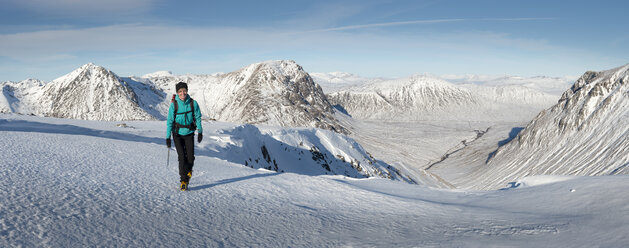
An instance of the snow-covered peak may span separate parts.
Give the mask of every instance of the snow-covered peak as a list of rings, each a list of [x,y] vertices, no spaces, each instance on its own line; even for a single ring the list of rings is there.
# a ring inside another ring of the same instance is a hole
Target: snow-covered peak
[[[410,77],[371,83],[350,87],[328,95],[333,103],[342,106],[352,117],[360,119],[405,120],[421,120],[438,116],[442,118],[450,118],[454,115],[442,116],[443,111],[448,111],[452,109],[458,109],[462,106],[476,105],[477,99],[466,89],[458,88],[444,80],[424,75],[414,75]]]
[[[217,85],[205,85],[205,95],[203,100],[218,120],[255,124],[260,123],[283,126],[296,127],[315,127],[333,130],[340,132],[346,132],[333,116],[334,111],[323,91],[303,68],[292,60],[277,60],[252,64],[236,71],[218,76]]]
[[[124,81],[111,71],[101,66],[96,65],[92,63],[89,63],[43,86],[37,98],[40,114],[54,117],[80,119],[93,120],[140,120],[155,119],[155,117],[149,114],[139,106],[139,101],[138,97],[129,84]],[[154,92],[152,95],[160,95]]]
[[[292,76],[296,76],[306,73],[301,66],[292,60],[271,60],[252,64],[245,67],[240,70],[236,71],[240,80],[246,81],[259,74],[263,73],[269,76],[278,75]]]
[[[142,78],[146,78],[163,77],[172,77],[173,75],[174,74],[170,71],[157,71],[155,72],[146,74],[142,76]]]
[[[344,89],[343,91],[358,92],[394,92],[402,90],[409,90],[413,91],[424,90],[440,91],[447,90],[461,90],[452,84],[442,79],[428,75],[416,74],[409,77],[394,79],[383,81],[376,81]]]
[[[600,121],[603,115],[613,115],[618,113],[611,112],[617,105],[626,104],[629,99],[622,93],[629,92],[629,63],[627,65],[610,70],[598,72],[588,71],[577,80],[572,87],[563,94],[559,102],[551,111],[554,112],[562,112],[562,117],[558,124],[563,130],[568,129],[588,129]],[[620,107],[621,113],[629,111]]]
[[[274,69],[279,73],[288,75],[296,73],[304,72],[303,68],[294,61],[292,60],[277,60],[273,61],[266,61],[259,64],[265,65]]]
[[[92,63],[88,63],[76,69],[71,72],[52,81],[52,83],[67,82],[74,80],[80,79],[82,77],[83,79],[88,78],[90,79],[95,78],[108,78],[110,79],[119,77],[116,74],[109,70],[101,66],[96,65]]]

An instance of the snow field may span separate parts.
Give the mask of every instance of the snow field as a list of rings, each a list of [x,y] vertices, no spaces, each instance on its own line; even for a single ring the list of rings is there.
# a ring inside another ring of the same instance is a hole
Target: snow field
[[[384,179],[357,179],[331,175],[311,176],[294,173],[279,173],[256,169],[208,155],[212,140],[207,139],[197,147],[199,151],[189,192],[179,192],[175,151],[170,152],[170,166],[166,166],[167,150],[162,137],[165,124],[161,122],[126,122],[131,128],[119,128],[112,122],[85,121],[9,115],[2,115],[0,122],[0,186],[0,247],[132,246],[150,247],[195,246],[224,247],[454,247],[518,246],[523,247],[589,247],[594,246],[617,247],[629,243],[629,237],[625,229],[629,222],[629,200],[626,196],[628,176],[578,177],[554,183],[494,191],[443,190]],[[232,130],[233,124],[211,122],[203,125],[207,136],[218,135],[220,130]]]

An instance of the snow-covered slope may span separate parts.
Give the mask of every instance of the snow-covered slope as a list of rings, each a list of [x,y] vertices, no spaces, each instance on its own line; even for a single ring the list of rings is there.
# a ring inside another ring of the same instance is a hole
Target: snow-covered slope
[[[0,118],[0,212],[0,247],[263,247],[624,247],[629,241],[625,227],[629,225],[627,189],[629,182],[627,176],[522,179],[517,189],[484,192],[439,190],[402,182],[377,178],[359,179],[328,175],[308,176],[292,173],[277,173],[262,169],[252,169],[223,157],[215,157],[211,147],[222,146],[216,139],[205,139],[199,146],[193,175],[188,192],[179,192],[176,159],[172,152],[167,166],[167,149],[163,141],[164,121],[137,121],[125,122],[128,128],[115,127],[119,122],[90,121],[11,115],[2,114]],[[212,135],[221,136],[245,134],[250,127],[206,121],[204,125]],[[293,136],[288,129],[286,137]]]
[[[454,183],[459,186],[486,189],[492,189],[506,186],[506,184],[522,177],[536,175],[602,175],[629,174],[629,92],[629,64],[612,70],[597,72],[587,72],[568,90],[564,93],[559,102],[551,108],[542,112],[532,121],[510,142],[499,148],[485,166]]]
[[[246,124],[220,130],[205,136],[212,141],[201,146],[205,149],[209,149],[208,156],[221,158],[253,168],[261,168],[281,172],[289,172],[310,175],[342,175],[355,178],[376,177],[411,182],[413,181],[403,176],[394,168],[374,158],[357,143],[348,137],[328,130],[314,129],[291,129],[275,127],[266,127],[262,128],[252,125]]]
[[[481,121],[493,120],[510,121],[517,121],[531,118],[542,109],[552,105],[559,97],[524,87],[514,86],[504,86],[490,87],[474,85],[455,85],[435,77],[424,75],[415,75],[411,77],[378,82],[349,88],[328,95],[331,102],[338,105],[354,118],[361,119],[395,121],[450,120]]]
[[[42,81],[34,79],[29,79],[18,82],[6,82],[0,83],[0,87],[2,87],[2,95],[0,95],[0,112],[5,113],[13,113],[34,114],[38,112],[36,105],[39,94],[39,89],[46,83]]]

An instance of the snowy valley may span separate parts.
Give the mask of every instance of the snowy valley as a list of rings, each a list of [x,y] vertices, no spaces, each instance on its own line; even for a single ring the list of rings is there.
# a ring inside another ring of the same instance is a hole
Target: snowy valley
[[[455,158],[431,168],[434,173],[440,174],[458,188],[493,189],[504,186],[516,178],[538,175],[575,175],[592,176],[628,174],[627,167],[629,163],[629,125],[628,121],[629,113],[629,64],[621,67],[601,72],[587,72],[569,89],[564,92],[560,100],[550,108],[539,113],[526,127],[512,128],[510,137],[497,145],[487,147],[485,141],[478,142],[477,146],[454,156]],[[486,160],[474,160],[469,154],[483,149],[487,155]],[[465,174],[449,172],[458,171],[466,171]]]
[[[103,67],[89,63],[49,83],[34,79],[0,83],[0,133],[2,201],[0,216],[0,246],[141,246],[276,247],[469,247],[503,246],[616,247],[629,243],[625,228],[629,223],[629,199],[625,192],[629,182],[629,122],[629,65],[601,72],[587,72],[573,84],[567,78],[491,78],[421,75],[395,79],[366,78],[346,73],[309,73],[294,61],[267,61],[247,66],[233,72],[209,75],[174,75],[169,72],[158,72],[138,77],[121,77]],[[191,96],[198,101],[204,118],[204,141],[196,144],[197,158],[189,192],[179,192],[175,151],[165,148],[165,119],[176,82],[188,82]]]

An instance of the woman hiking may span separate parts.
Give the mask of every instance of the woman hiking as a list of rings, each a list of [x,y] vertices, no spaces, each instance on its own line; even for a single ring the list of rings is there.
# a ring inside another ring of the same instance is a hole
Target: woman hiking
[[[197,140],[200,144],[202,140],[202,130],[201,113],[197,101],[193,100],[188,94],[188,88],[187,84],[179,81],[176,85],[177,98],[174,94],[170,107],[167,120],[167,129],[166,144],[169,149],[171,146],[171,134],[172,134],[178,156],[180,181],[181,181],[180,189],[183,191],[187,190],[189,181],[192,175],[192,169],[194,165],[194,133],[196,129],[198,133]]]

